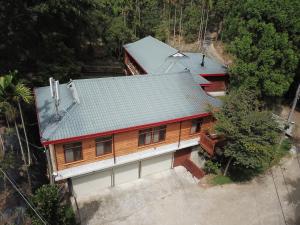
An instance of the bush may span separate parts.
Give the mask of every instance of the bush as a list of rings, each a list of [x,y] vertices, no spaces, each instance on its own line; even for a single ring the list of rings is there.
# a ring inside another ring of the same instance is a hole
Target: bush
[[[205,173],[218,174],[220,173],[220,167],[221,165],[219,163],[211,161],[212,160],[207,160],[205,163],[204,169]]]
[[[71,207],[60,202],[59,190],[56,185],[44,185],[37,190],[35,194],[32,198],[32,202],[39,213],[46,221],[52,225],[72,225],[76,224],[75,219],[74,213]],[[32,225],[41,225],[43,224],[33,211],[29,209],[29,214],[32,220]]]

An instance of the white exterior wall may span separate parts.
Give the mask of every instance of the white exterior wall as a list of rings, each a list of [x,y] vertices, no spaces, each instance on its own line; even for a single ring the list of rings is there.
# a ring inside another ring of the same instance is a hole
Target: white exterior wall
[[[135,180],[139,178],[139,162],[135,162],[135,163],[126,164],[122,166],[116,167],[112,170],[114,170],[114,185],[117,185]]]
[[[112,170],[110,169],[108,170],[102,171],[78,177],[72,178],[73,191],[75,195],[75,197],[81,198],[86,197],[84,198],[91,196],[91,195],[95,195],[104,188],[111,187],[112,181]]]
[[[158,157],[151,158],[146,160],[143,160],[141,163],[141,177],[143,177],[150,174],[157,173],[162,171],[167,170],[172,168],[172,154],[166,154]]]

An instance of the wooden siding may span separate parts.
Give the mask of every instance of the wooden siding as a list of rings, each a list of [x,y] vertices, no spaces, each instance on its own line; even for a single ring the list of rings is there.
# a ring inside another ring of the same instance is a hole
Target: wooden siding
[[[224,76],[220,77],[205,77],[205,79],[206,79],[212,83],[211,85],[204,87],[204,90],[208,92],[221,91],[225,91],[227,90],[228,82],[228,76]]]
[[[131,131],[117,134],[114,135],[114,147],[116,156],[120,156],[144,150],[150,148],[168,144],[175,143],[179,141],[179,135],[181,140],[186,140],[194,138],[199,137],[199,133],[194,134],[190,134],[192,120],[190,120],[181,122],[181,135],[180,132],[180,124],[179,122],[167,124],[166,133],[166,137],[164,141],[159,143],[151,144],[143,146],[138,147],[138,130]],[[98,157],[96,155],[95,137],[91,139],[86,139],[82,140],[83,158],[82,160],[70,163],[65,163],[65,158],[64,153],[63,144],[55,144],[55,150],[57,169],[60,170],[76,166],[93,162],[104,159],[113,158],[113,153],[106,155]],[[201,133],[210,128],[213,123],[211,117],[205,117],[201,129]]]

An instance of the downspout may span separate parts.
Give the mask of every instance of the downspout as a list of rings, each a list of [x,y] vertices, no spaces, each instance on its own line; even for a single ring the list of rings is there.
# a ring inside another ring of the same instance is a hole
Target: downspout
[[[114,164],[116,164],[116,160],[115,149],[115,144],[114,133],[112,136],[113,148],[113,152]]]
[[[182,121],[180,121],[179,132],[178,146],[178,149],[180,147],[181,137],[181,133]]]
[[[44,149],[45,151],[48,164],[48,169],[50,184],[53,185],[54,183],[53,175],[52,172],[53,172],[52,169],[52,165],[50,155],[49,149],[47,149],[44,145]]]

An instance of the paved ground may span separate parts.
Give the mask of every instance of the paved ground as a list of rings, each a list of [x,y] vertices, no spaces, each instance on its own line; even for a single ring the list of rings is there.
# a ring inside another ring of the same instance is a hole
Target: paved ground
[[[272,168],[273,174],[275,179],[276,187],[275,189],[271,173],[269,173],[250,182],[245,184],[232,184],[205,188],[200,185],[181,167],[128,184],[115,188],[106,190],[97,197],[88,203],[79,205],[82,219],[82,224],[94,225],[98,224],[117,225],[177,225],[279,225],[287,224],[292,225],[300,224],[300,163],[295,156],[289,159],[285,159],[281,167]],[[279,202],[276,192],[277,188],[280,201]]]

